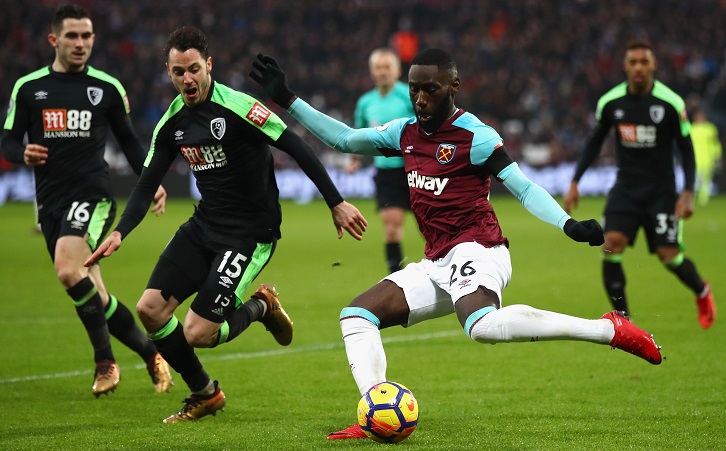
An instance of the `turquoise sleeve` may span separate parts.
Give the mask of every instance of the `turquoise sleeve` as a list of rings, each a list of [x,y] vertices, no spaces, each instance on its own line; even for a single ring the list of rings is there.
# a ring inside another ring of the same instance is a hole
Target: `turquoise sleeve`
[[[516,163],[512,163],[500,172],[497,177],[502,180],[505,187],[514,194],[523,206],[532,214],[539,219],[562,229],[565,223],[570,217],[561,207],[557,202],[545,189],[528,179],[521,171]]]
[[[379,148],[394,149],[400,148],[400,144],[392,139],[396,133],[385,132],[383,127],[354,129],[339,121],[320,112],[298,97],[293,103],[288,110],[291,115],[315,136],[327,145],[343,153],[349,153],[371,155],[380,155]]]

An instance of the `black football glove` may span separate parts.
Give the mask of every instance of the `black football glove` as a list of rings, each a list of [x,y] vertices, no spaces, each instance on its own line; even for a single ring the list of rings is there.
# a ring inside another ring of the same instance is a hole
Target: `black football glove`
[[[566,221],[566,222],[563,228],[565,234],[573,240],[579,242],[588,242],[590,246],[601,246],[604,242],[604,235],[602,227],[596,220],[592,219],[581,221],[577,221],[571,218]]]
[[[266,56],[260,53],[252,64],[252,71],[248,74],[252,79],[262,86],[269,97],[278,105],[286,109],[290,106],[295,95],[288,87],[285,74],[281,69],[275,59],[269,56]]]

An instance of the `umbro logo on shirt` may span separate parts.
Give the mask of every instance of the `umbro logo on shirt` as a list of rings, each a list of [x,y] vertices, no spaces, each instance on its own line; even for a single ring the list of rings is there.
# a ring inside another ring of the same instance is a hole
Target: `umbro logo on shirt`
[[[48,93],[49,92],[43,91],[42,90],[34,93],[35,99],[36,100],[43,100],[47,99]]]
[[[174,134],[175,140],[179,140],[183,139],[183,137],[184,131],[180,130],[177,130]]]

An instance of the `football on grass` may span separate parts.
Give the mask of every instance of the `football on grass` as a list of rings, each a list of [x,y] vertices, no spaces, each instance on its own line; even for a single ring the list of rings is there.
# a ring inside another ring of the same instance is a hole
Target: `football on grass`
[[[414,431],[418,423],[419,409],[417,402],[412,392],[400,383],[388,381],[375,385],[363,395],[358,404],[357,412],[359,425],[372,440],[385,443],[393,443],[402,441]]]

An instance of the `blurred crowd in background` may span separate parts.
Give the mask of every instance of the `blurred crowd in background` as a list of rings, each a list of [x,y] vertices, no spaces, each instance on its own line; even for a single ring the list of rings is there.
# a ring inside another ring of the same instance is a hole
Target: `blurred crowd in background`
[[[180,25],[196,25],[209,35],[214,78],[231,87],[253,93],[272,105],[247,76],[253,58],[259,51],[277,57],[295,91],[316,107],[351,125],[357,97],[372,87],[366,62],[371,49],[392,46],[404,61],[404,82],[409,61],[419,48],[440,47],[452,53],[458,63],[462,86],[456,105],[475,114],[502,134],[509,152],[520,161],[534,167],[556,166],[577,159],[593,126],[596,99],[625,78],[622,68],[625,42],[633,38],[647,38],[655,47],[659,65],[655,76],[686,99],[689,110],[703,109],[726,136],[726,83],[724,75],[726,48],[726,0],[606,0],[515,0],[506,2],[490,0],[400,0],[396,2],[380,0],[264,0],[260,1],[160,0],[145,2],[134,0],[77,0],[92,13],[97,40],[89,64],[119,78],[127,90],[136,131],[148,143],[154,127],[176,93],[166,74],[162,49],[166,35]],[[0,61],[0,102],[7,106],[15,79],[52,62],[54,53],[47,41],[52,13],[60,2],[50,0],[12,1],[0,0]],[[341,158],[310,137],[309,142],[321,152],[321,157],[329,166],[342,166]],[[606,145],[599,160],[600,165],[612,164],[612,146]],[[276,152],[276,162],[281,169],[295,163]],[[125,171],[125,160],[110,161],[115,170]],[[302,134],[306,134],[291,118],[288,122]]]

